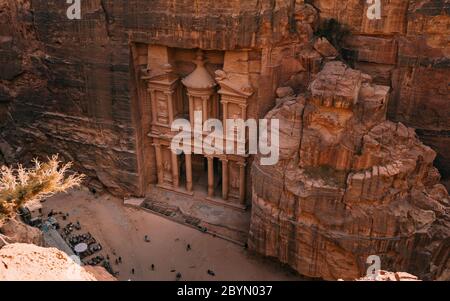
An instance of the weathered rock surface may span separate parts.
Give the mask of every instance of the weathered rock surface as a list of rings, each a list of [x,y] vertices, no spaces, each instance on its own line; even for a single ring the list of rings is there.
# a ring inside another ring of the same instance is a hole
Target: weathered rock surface
[[[102,269],[96,268],[87,270],[75,262],[63,252],[54,248],[44,248],[36,246],[32,244],[10,244],[0,249],[0,281],[79,281],[114,280],[113,276],[108,276]]]
[[[301,45],[312,37],[313,31],[309,24],[316,21],[317,15],[313,8],[302,3],[296,8],[298,14],[292,14],[294,7],[286,1],[256,0],[245,1],[237,0],[221,2],[207,0],[196,3],[190,0],[179,0],[172,2],[163,0],[150,3],[146,0],[126,2],[91,0],[81,1],[82,20],[68,20],[65,13],[69,5],[63,1],[29,0],[0,0],[1,13],[0,46],[2,69],[0,76],[0,135],[14,151],[14,156],[24,163],[37,156],[42,157],[58,152],[63,159],[73,161],[76,169],[84,173],[96,184],[100,183],[113,193],[120,195],[143,195],[149,183],[143,176],[151,166],[145,166],[142,162],[144,156],[138,146],[147,136],[149,129],[140,129],[138,125],[142,118],[136,110],[136,87],[132,80],[135,71],[130,63],[131,53],[130,42],[184,48],[199,48],[210,50],[258,49],[275,44],[295,40]],[[285,66],[299,68],[299,63],[292,65],[288,59],[295,54],[277,54],[285,49],[273,50],[278,56],[277,61],[270,62],[270,68],[264,70],[260,80],[267,82],[267,88],[274,85],[270,76],[274,71],[288,75],[290,70],[280,69],[278,61],[286,59]],[[264,110],[268,110],[274,101],[273,95],[268,95]],[[293,31],[294,24],[298,24],[298,30]],[[265,60],[272,60],[269,55]]]
[[[269,87],[284,83],[303,91],[312,74],[320,70],[322,56],[333,57],[335,52],[326,40],[317,40],[314,46],[312,36],[321,20],[333,18],[350,27],[352,34],[343,46],[344,55],[356,68],[372,75],[376,83],[391,86],[393,90],[388,113],[391,119],[416,128],[423,141],[438,151],[437,164],[445,179],[450,175],[450,121],[450,113],[448,104],[449,50],[447,38],[449,34],[448,2],[435,0],[419,1],[394,0],[383,5],[382,20],[369,21],[365,16],[367,5],[362,1],[321,0],[303,1],[266,0],[200,1],[184,0],[170,1],[160,0],[150,3],[145,0],[119,2],[112,0],[82,0],[82,19],[69,21],[66,16],[67,4],[63,1],[29,0],[0,0],[0,125],[2,129],[0,135],[14,151],[14,155],[24,163],[36,156],[44,157],[51,153],[59,153],[64,159],[75,161],[77,169],[116,194],[143,195],[147,183],[143,177],[145,168],[138,145],[143,139],[136,124],[141,117],[134,111],[136,91],[131,79],[134,71],[130,62],[130,42],[185,48],[199,48],[212,50],[257,49],[265,48],[274,55],[263,58],[269,61],[259,80]],[[295,47],[275,49],[274,45],[284,46],[294,42]],[[268,74],[278,74],[275,83]],[[271,107],[264,104],[266,111]]]
[[[344,58],[356,68],[371,75],[376,83],[390,86],[392,90],[387,116],[394,121],[398,121],[416,129],[417,133],[424,143],[434,148],[437,152],[436,164],[445,180],[450,178],[450,107],[449,103],[450,49],[448,38],[450,34],[450,5],[449,1],[435,0],[414,1],[401,0],[381,1],[381,20],[370,20],[366,15],[368,5],[365,1],[351,0],[344,3],[340,0],[315,0],[310,1],[320,12],[321,21],[333,18],[350,29],[352,33],[343,43]]]
[[[433,165],[436,154],[431,148],[421,143],[414,130],[400,123],[394,123],[385,119],[389,96],[389,87],[374,84],[370,76],[347,67],[342,62],[329,62],[311,84],[309,94],[288,97],[265,117],[280,120],[280,162],[273,166],[261,166],[256,159],[252,167],[253,191],[253,203],[249,247],[257,252],[280,260],[307,276],[328,279],[356,279],[365,273],[367,256],[379,255],[383,269],[410,272],[425,280],[438,278],[447,268],[449,256],[450,218],[449,196],[444,186],[439,184],[440,174]]]
[[[39,246],[43,246],[44,242],[43,233],[38,229],[27,225],[15,219],[9,219],[4,220],[0,220],[0,233],[7,237],[7,243],[19,243],[34,244]]]
[[[392,272],[380,270],[378,275],[374,278],[375,277],[363,277],[359,279],[356,280],[358,281],[420,281],[417,277],[408,273],[402,272]]]
[[[325,38],[322,37],[317,39],[314,44],[314,49],[326,58],[328,58],[335,59],[339,54],[335,47]]]
[[[133,108],[137,106],[130,42],[210,50],[264,49],[261,61],[259,82],[268,88],[257,97],[265,113],[276,101],[277,106],[267,117],[281,118],[281,162],[273,167],[255,166],[251,244],[259,252],[288,263],[305,275],[326,278],[358,278],[365,265],[365,257],[374,253],[382,255],[383,266],[392,270],[406,270],[424,278],[449,279],[448,196],[432,163],[436,154],[417,139],[416,132],[424,143],[437,151],[436,164],[448,184],[450,176],[449,35],[449,1],[431,0],[417,1],[396,0],[382,1],[382,20],[369,20],[365,15],[367,3],[359,0],[316,0],[304,1],[264,0],[196,1],[190,0],[82,1],[82,19],[69,21],[66,17],[67,4],[63,1],[31,0],[0,0],[0,154],[0,163],[27,162],[34,157],[57,153],[66,160],[74,161],[77,169],[90,177],[89,185],[100,191],[105,187],[111,192],[122,195],[143,195],[148,184],[143,177],[145,166],[140,160],[143,155],[138,146],[147,134],[136,125],[142,118]],[[351,34],[342,43],[342,56],[359,71],[349,69],[338,63],[330,63],[311,85],[310,95],[293,96],[292,92],[303,93],[324,63],[336,55],[336,50],[326,39],[316,39],[313,35],[321,21],[332,18],[350,28]],[[273,87],[289,87],[271,95]],[[272,177],[266,177],[261,171],[268,172]],[[386,111],[392,122],[385,120]]]

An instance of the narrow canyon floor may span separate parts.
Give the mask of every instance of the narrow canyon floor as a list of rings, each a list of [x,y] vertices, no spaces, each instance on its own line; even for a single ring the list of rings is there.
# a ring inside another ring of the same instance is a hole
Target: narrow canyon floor
[[[303,279],[284,267],[276,263],[248,253],[245,249],[231,242],[212,236],[145,211],[124,206],[122,200],[106,194],[100,196],[96,196],[84,189],[58,195],[50,198],[43,203],[45,217],[51,210],[70,214],[65,221],[60,216],[56,216],[62,228],[70,222],[74,223],[79,221],[82,229],[77,233],[85,233],[90,232],[103,247],[100,253],[104,256],[109,255],[112,267],[115,272],[119,272],[118,279],[138,281],[147,280],[176,280],[176,274],[181,272],[182,280],[223,280],[227,281],[260,280],[280,280],[295,281]],[[122,257],[122,264],[115,265],[115,258]],[[215,276],[208,275],[207,270],[213,271]],[[144,242],[145,234],[151,242]],[[153,263],[156,270],[150,269]],[[186,250],[189,243],[191,250]],[[133,275],[132,269],[136,270]]]

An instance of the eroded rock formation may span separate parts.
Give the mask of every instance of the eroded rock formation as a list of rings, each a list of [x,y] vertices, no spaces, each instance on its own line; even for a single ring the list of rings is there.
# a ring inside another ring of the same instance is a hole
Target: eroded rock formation
[[[376,277],[366,277],[368,276],[358,279],[356,280],[358,281],[420,281],[417,277],[408,273],[402,272],[395,272],[384,271],[382,269]]]
[[[102,268],[98,267],[91,267],[86,269],[75,262],[65,253],[55,248],[44,248],[29,244],[22,244],[18,243],[5,246],[0,249],[0,281],[98,281],[111,281],[115,279]]]
[[[26,225],[26,224],[15,219],[5,219],[0,221],[0,234],[5,236],[8,243],[21,243],[32,244],[40,246],[44,246],[44,242],[43,233],[39,229]],[[0,240],[0,247],[4,245],[2,243]]]
[[[443,185],[439,183],[439,174],[433,164],[436,154],[431,148],[422,144],[413,130],[400,123],[394,123],[385,119],[389,96],[389,87],[373,84],[370,76],[350,68],[341,62],[328,62],[311,84],[309,93],[286,97],[280,100],[278,106],[268,114],[267,119],[280,119],[280,162],[273,166],[261,166],[256,159],[252,169],[253,187],[253,201],[251,226],[249,242],[250,248],[264,255],[277,258],[306,276],[330,279],[356,279],[363,275],[367,267],[366,262],[369,255],[380,255],[383,269],[408,271],[424,279],[436,278],[445,270],[449,256],[450,210],[448,193]]]
[[[366,17],[368,5],[366,1],[350,0],[344,2],[340,0],[314,0],[310,1],[320,12],[321,20],[333,18],[350,29],[351,33],[343,42],[343,55],[355,68],[371,75],[376,83],[391,86],[392,92],[388,112],[389,119],[399,121],[414,128],[423,142],[438,151],[436,163],[445,179],[450,177],[450,111],[448,86],[450,75],[450,46],[448,40],[450,33],[450,5],[449,1],[435,0],[413,1],[399,0],[381,1],[381,21],[371,20]],[[450,184],[446,187],[450,190]]]
[[[210,0],[198,1],[186,0],[149,2],[145,0],[126,2],[91,0],[82,1],[82,20],[68,20],[66,16],[67,5],[64,1],[28,0],[0,0],[0,64],[0,118],[1,136],[19,160],[27,163],[32,157],[58,153],[65,159],[76,162],[76,168],[88,175],[92,180],[89,184],[97,189],[104,187],[117,194],[143,194],[152,177],[144,178],[145,170],[152,168],[144,162],[142,149],[147,132],[138,125],[143,113],[136,112],[136,97],[130,42],[184,48],[201,48],[207,50],[263,49],[260,83],[269,91],[262,91],[258,98],[263,110],[268,111],[273,103],[272,88],[284,83],[304,90],[312,74],[319,70],[322,60],[321,53],[332,58],[336,53],[326,40],[314,40],[313,35],[322,21],[332,18],[351,29],[351,34],[342,45],[343,56],[357,68],[373,76],[375,82],[393,87],[389,109],[390,118],[416,128],[421,138],[438,152],[437,164],[445,178],[449,172],[449,146],[448,65],[449,46],[446,39],[449,33],[448,3],[444,1],[390,1],[382,5],[382,20],[374,21],[365,18],[366,4],[362,1],[323,0],[302,1],[238,0],[222,2]]]
[[[253,188],[253,201],[251,246],[260,253],[278,258],[306,275],[331,279],[345,277],[353,279],[361,276],[367,255],[382,254],[383,269],[411,271],[423,278],[446,277],[445,266],[448,262],[448,196],[444,188],[438,184],[439,174],[432,164],[436,154],[420,142],[410,125],[425,143],[437,151],[436,163],[445,179],[450,174],[449,49],[448,40],[450,19],[448,1],[431,0],[415,1],[398,0],[382,1],[382,20],[370,20],[365,17],[367,2],[358,0],[235,0],[225,1],[161,0],[150,1],[82,0],[82,20],[67,20],[65,1],[29,0],[0,0],[0,163],[29,162],[33,157],[59,153],[63,159],[75,162],[75,168],[89,176],[89,185],[97,190],[105,188],[118,195],[144,195],[156,179],[155,154],[145,148],[154,143],[148,136],[152,114],[139,97],[139,78],[143,72],[157,72],[161,70],[146,70],[152,57],[152,45],[184,50],[197,48],[213,52],[233,53],[244,49],[248,56],[230,58],[231,75],[239,77],[243,69],[247,70],[252,88],[260,86],[248,110],[260,117],[272,108],[278,93],[277,107],[267,116],[281,119],[282,162],[273,167],[256,167],[246,185]],[[338,46],[316,36],[322,22],[331,18],[351,30]],[[303,94],[323,64],[340,56],[355,69],[350,69],[339,63],[329,63],[312,84],[309,94]],[[181,59],[180,69],[189,69]]]

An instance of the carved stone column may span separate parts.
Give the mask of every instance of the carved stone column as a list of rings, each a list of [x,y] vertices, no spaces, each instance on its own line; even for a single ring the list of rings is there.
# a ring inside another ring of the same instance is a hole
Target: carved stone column
[[[177,155],[174,153],[172,153],[171,157],[172,177],[174,189],[179,187],[179,174],[178,159]]]
[[[156,94],[154,89],[152,88],[148,88],[148,89],[150,93],[151,110],[152,112],[152,123],[156,123],[157,117],[157,110],[156,99],[155,94]]]
[[[222,162],[222,196],[223,200],[228,200],[229,182],[228,164],[228,160],[227,159],[223,159]]]
[[[213,117],[211,116],[209,116],[209,109],[210,109],[208,105],[208,101],[210,100],[210,96],[205,96],[200,99],[202,99],[202,103],[203,121],[204,123],[209,117]]]
[[[210,197],[214,197],[214,159],[215,158],[207,156],[208,166],[208,196]]]
[[[245,170],[246,164],[244,163],[238,163],[239,167],[240,180],[239,195],[239,200],[242,205],[245,205],[245,196],[246,192],[245,187],[246,181]]]
[[[154,144],[155,148],[156,160],[157,166],[157,170],[158,184],[160,185],[164,184],[164,173],[162,161],[162,153],[161,146],[158,142],[157,144]]]
[[[188,192],[192,192],[193,188],[192,171],[192,156],[191,154],[187,154],[185,155],[186,167],[186,188]]]
[[[189,112],[191,127],[193,130],[194,126],[194,114],[190,112],[194,112],[194,101],[193,97],[189,95],[188,98],[189,96]]]

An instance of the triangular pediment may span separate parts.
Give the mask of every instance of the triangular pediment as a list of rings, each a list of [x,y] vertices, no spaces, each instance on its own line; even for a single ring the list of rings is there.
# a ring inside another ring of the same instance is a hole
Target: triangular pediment
[[[250,85],[248,78],[244,77],[237,77],[229,74],[222,70],[218,70],[215,72],[216,76],[216,80],[219,84],[222,89],[218,93],[231,95],[233,96],[248,98],[254,93],[254,89]]]
[[[142,77],[142,79],[146,80],[149,82],[159,83],[163,83],[170,84],[177,80],[178,80],[178,76],[172,73],[161,73],[157,74],[151,74],[147,76]]]
[[[227,94],[239,97],[243,97],[247,98],[251,96],[254,92],[254,91],[250,85],[243,85],[240,83],[234,83],[230,80],[223,80],[219,82],[221,88],[220,93]]]

